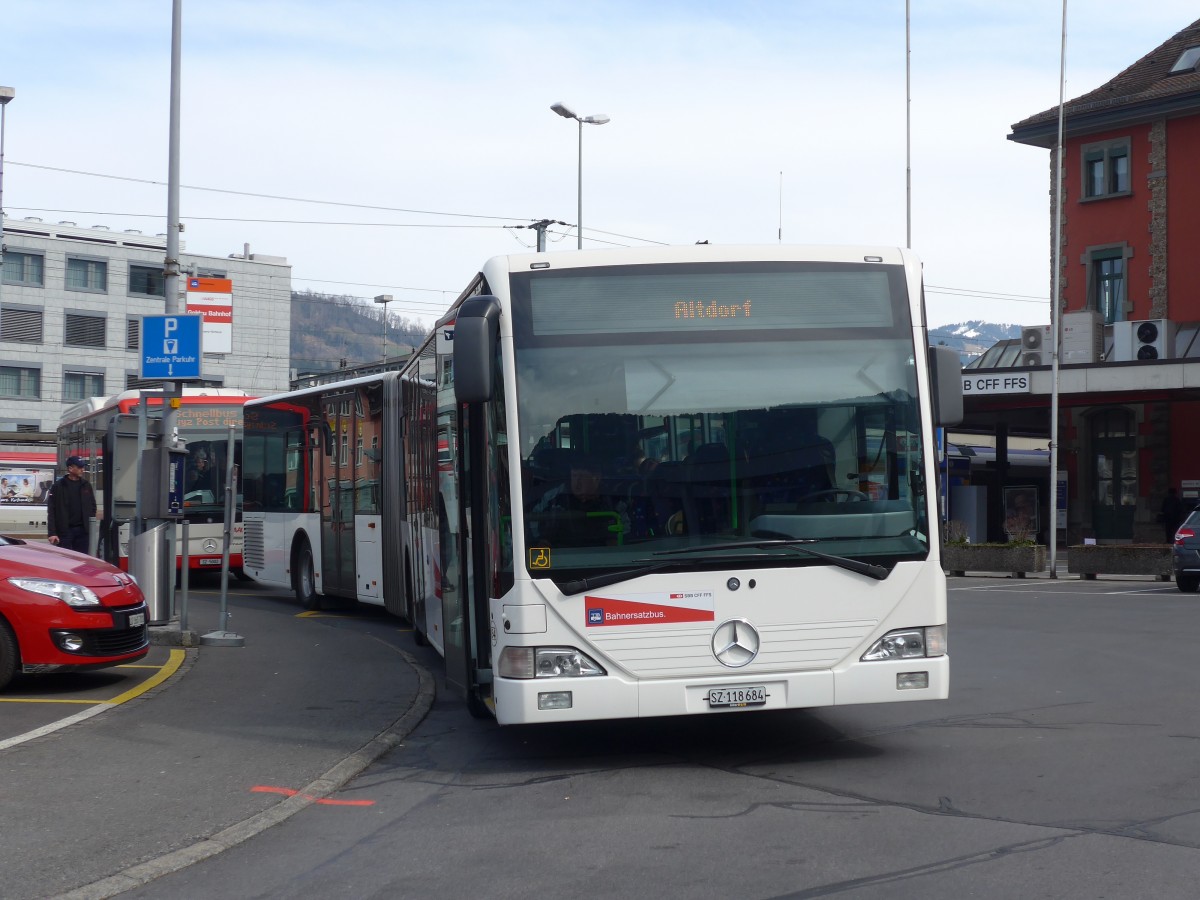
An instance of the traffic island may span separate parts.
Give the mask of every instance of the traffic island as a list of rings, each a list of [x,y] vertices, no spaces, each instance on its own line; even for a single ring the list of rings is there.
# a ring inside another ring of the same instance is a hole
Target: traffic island
[[[1005,572],[1016,578],[1025,578],[1027,573],[1046,572],[1048,564],[1047,546],[1035,544],[945,544],[942,549],[942,568],[950,574],[961,577],[968,571]]]
[[[1078,575],[1084,580],[1094,580],[1097,575],[1132,575],[1151,576],[1160,581],[1170,581],[1173,576],[1171,544],[1086,544],[1067,547],[1067,564],[1069,573]]]

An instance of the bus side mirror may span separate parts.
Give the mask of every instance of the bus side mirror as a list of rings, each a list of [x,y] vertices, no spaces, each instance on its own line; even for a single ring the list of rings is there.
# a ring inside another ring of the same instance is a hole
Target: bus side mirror
[[[491,400],[494,392],[495,345],[498,339],[500,306],[498,298],[488,295],[480,295],[466,300],[459,309],[454,326],[453,348],[453,374],[455,398],[460,403],[483,403]]]
[[[960,424],[964,415],[961,365],[958,352],[950,348],[937,346],[928,348],[928,355],[933,406],[934,426],[948,426]]]

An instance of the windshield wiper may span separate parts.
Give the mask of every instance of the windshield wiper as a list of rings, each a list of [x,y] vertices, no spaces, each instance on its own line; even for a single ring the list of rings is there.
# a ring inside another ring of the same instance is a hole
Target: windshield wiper
[[[819,542],[816,539],[769,539],[715,544],[661,551],[655,551],[652,555],[677,555],[721,550],[762,549],[781,548],[808,554],[813,557],[853,572],[867,576],[877,580],[885,580],[891,572],[885,567],[844,557],[823,553],[805,545]]]
[[[603,587],[669,568],[676,567],[679,563],[671,562],[658,562],[650,565],[615,571],[595,576],[569,581],[559,587],[560,591],[565,595],[571,595],[589,590]]]

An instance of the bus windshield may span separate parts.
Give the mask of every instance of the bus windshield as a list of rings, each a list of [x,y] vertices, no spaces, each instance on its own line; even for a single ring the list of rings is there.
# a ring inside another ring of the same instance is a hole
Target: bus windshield
[[[884,564],[927,556],[928,545],[913,327],[901,268],[875,264],[742,264],[725,279],[705,266],[702,295],[676,267],[669,272],[593,277],[585,270],[515,276],[513,288],[523,530],[531,575],[571,578],[651,560],[679,558],[655,553],[749,541],[774,564],[809,565],[817,558],[802,553],[771,553],[770,541],[820,541],[822,552]]]

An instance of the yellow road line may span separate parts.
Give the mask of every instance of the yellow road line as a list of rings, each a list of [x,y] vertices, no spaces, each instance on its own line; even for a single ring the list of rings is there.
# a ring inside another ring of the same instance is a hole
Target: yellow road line
[[[110,705],[117,705],[125,702],[146,692],[162,683],[177,671],[185,658],[185,651],[181,649],[171,649],[168,661],[160,668],[158,673],[154,675],[134,688],[121,694],[114,698],[105,702]]]
[[[107,701],[75,699],[22,698],[12,698],[0,697],[0,703],[28,703],[51,704],[67,704],[90,705],[106,702]]]
[[[168,661],[160,668],[158,673],[148,679],[137,687],[109,700],[90,701],[78,700],[58,700],[10,699],[0,698],[0,702],[29,702],[86,704],[89,708],[28,732],[0,741],[0,751],[46,735],[86,720],[114,706],[127,701],[143,693],[160,684],[176,672],[186,657],[185,651],[181,649],[171,649]]]

